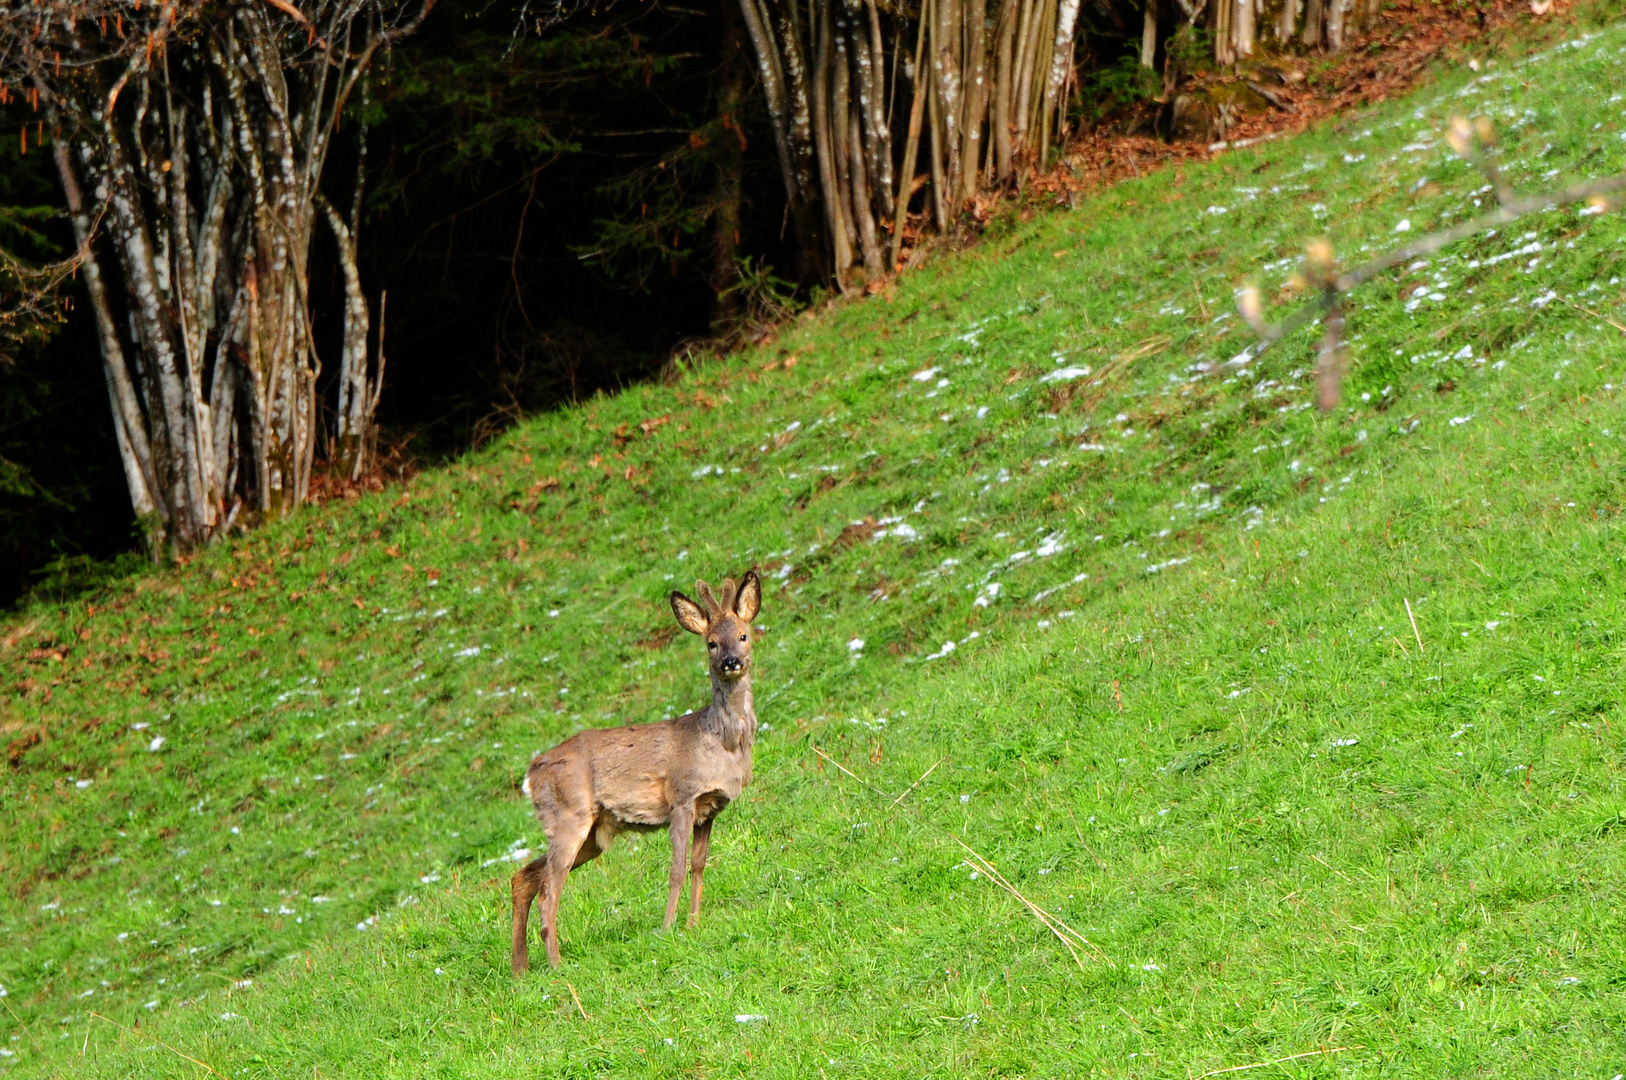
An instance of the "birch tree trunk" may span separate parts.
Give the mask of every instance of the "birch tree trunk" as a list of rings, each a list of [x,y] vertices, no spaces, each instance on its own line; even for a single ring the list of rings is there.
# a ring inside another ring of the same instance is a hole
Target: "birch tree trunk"
[[[964,0],[966,10],[962,25],[965,51],[962,66],[966,81],[962,122],[962,143],[960,156],[963,163],[962,184],[958,197],[963,200],[974,198],[980,186],[984,120],[987,114],[989,93],[988,80],[989,59],[986,44],[986,0]]]
[[[1323,42],[1323,21],[1326,2],[1333,2],[1333,0],[1305,0],[1305,14],[1301,38],[1303,46],[1310,49],[1319,49]]]
[[[1052,55],[1048,68],[1043,107],[1044,126],[1039,155],[1042,160],[1048,152],[1051,131],[1060,132],[1063,118],[1058,112],[1065,113],[1065,86],[1073,74],[1073,47],[1076,24],[1080,8],[1080,0],[1061,0],[1056,10]],[[1050,126],[1053,119],[1055,127]]]
[[[1297,19],[1301,6],[1300,0],[1283,0],[1278,16],[1275,34],[1278,44],[1285,45],[1292,39],[1297,23]]]
[[[908,206],[915,189],[915,174],[925,102],[922,67],[926,40],[926,20],[924,16],[916,28],[916,45],[911,69],[912,99],[898,194],[894,208],[895,219],[887,267],[890,271],[896,272],[906,225]]]
[[[374,55],[419,25],[432,0],[316,0],[301,9],[272,0],[209,7],[200,0],[45,1],[0,10],[0,81],[35,101],[51,131],[55,163],[80,249],[126,481],[155,556],[168,547],[182,553],[217,538],[246,506],[252,517],[276,517],[300,505],[308,489],[319,425],[307,278],[311,236],[327,153],[350,94]],[[349,470],[358,474],[379,389],[367,376],[367,311],[356,268],[353,225],[331,211],[347,284],[338,435],[353,444]]]
[[[370,332],[370,312],[361,284],[355,235],[329,200],[320,197],[320,206],[336,240],[345,289],[341,356],[338,389],[336,462],[342,474],[353,481],[360,478],[366,465],[372,422],[382,376],[381,369],[376,383],[371,377],[368,349]]]
[[[1223,67],[1234,63],[1236,55],[1233,37],[1233,25],[1235,6],[1235,0],[1215,0],[1213,7],[1213,19],[1214,55],[1215,63]]]
[[[1350,0],[1325,0],[1325,45],[1328,52],[1338,52],[1342,50],[1345,40],[1346,18],[1351,7]]]
[[[893,272],[907,218],[918,152],[928,154],[931,218],[939,231],[953,232],[964,208],[986,181],[1008,186],[1044,155],[1053,134],[1062,131],[1081,0],[998,0],[990,21],[989,0],[929,0],[916,10],[865,0],[739,0],[779,154],[782,178],[793,206],[817,207],[822,247],[832,277],[844,290]],[[885,86],[909,95],[910,134],[900,163],[889,125],[903,102],[886,100]],[[906,40],[912,25],[917,57],[906,81],[887,67],[903,58],[899,50],[889,60],[883,44],[889,31],[895,40]]]
[[[997,56],[996,79],[990,121],[996,152],[996,183],[1007,187],[1014,179],[1014,132],[1010,121],[1014,102],[1013,92],[1015,73],[1015,41],[1022,0],[1002,0],[997,39]]]
[[[1256,0],[1233,0],[1235,7],[1232,38],[1235,56],[1246,59],[1252,55],[1256,36]]]

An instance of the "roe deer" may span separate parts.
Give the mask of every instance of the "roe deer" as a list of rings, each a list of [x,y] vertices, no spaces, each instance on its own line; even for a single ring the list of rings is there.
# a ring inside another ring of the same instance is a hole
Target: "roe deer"
[[[756,724],[751,687],[751,624],[760,609],[761,585],[756,571],[749,571],[738,585],[725,578],[719,603],[704,580],[696,583],[700,604],[674,590],[669,599],[678,624],[707,641],[712,702],[699,711],[656,723],[583,731],[532,761],[523,785],[546,835],[546,852],[512,877],[512,968],[515,975],[528,970],[527,922],[531,903],[539,894],[543,934],[551,966],[560,966],[557,917],[561,889],[569,872],[601,854],[622,830],[650,831],[669,826],[673,854],[663,930],[671,927],[675,918],[693,831],[689,927],[697,924],[712,821],[750,781]]]

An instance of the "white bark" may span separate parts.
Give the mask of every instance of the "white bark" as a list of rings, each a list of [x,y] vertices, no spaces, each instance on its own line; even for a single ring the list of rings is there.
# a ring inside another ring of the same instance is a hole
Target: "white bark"
[[[1351,6],[1351,0],[1324,0],[1326,7],[1326,47],[1329,52],[1339,52],[1344,48],[1346,23]]]
[[[1044,97],[1043,114],[1047,123],[1053,118],[1059,120],[1058,113],[1065,110],[1064,89],[1073,73],[1074,34],[1080,7],[1080,0],[1059,0],[1053,48]],[[1249,4],[1253,0],[1241,0]]]
[[[757,0],[739,0],[744,22],[756,53],[764,97],[776,143],[787,200],[794,203],[804,195],[794,171],[790,124],[790,112],[780,51],[771,29]]]
[[[893,176],[892,143],[884,91],[886,83],[885,51],[878,11],[873,0],[865,0],[862,10],[853,13],[863,26],[855,35],[855,51],[859,59],[865,159],[868,169],[867,185],[873,197],[872,220],[883,219],[891,214]],[[868,51],[863,48],[867,36]]]
[[[370,315],[362,288],[354,236],[332,203],[322,197],[320,205],[338,246],[346,293],[338,394],[338,440],[340,469],[352,480],[359,479],[364,472],[371,435],[372,408],[376,406],[377,395],[369,380],[368,340],[370,329]]]
[[[945,172],[944,189],[949,203],[947,210],[951,222],[958,217],[959,190],[962,164],[961,157],[962,96],[963,86],[959,52],[962,29],[962,0],[941,0],[933,7],[937,22],[934,28],[932,61],[941,108],[939,118],[942,128]]]
[[[306,280],[312,229],[326,156],[349,94],[378,49],[416,28],[433,0],[305,0],[305,16],[278,4],[207,6],[200,0],[40,0],[0,10],[0,79],[36,90],[54,131],[56,162],[77,239],[102,355],[118,447],[133,505],[159,548],[193,549],[219,536],[245,504],[273,516],[296,508],[308,490],[318,436],[317,373]],[[346,281],[343,436],[368,431],[381,387],[368,377],[366,305],[356,267],[354,229],[337,222]],[[103,259],[112,259],[125,295],[112,296]],[[93,213],[82,193],[88,186],[99,205]]]
[[[136,393],[124,357],[124,349],[112,316],[100,265],[91,244],[91,223],[65,141],[55,141],[54,154],[77,241],[84,260],[82,264],[102,351],[116,441],[133,507],[139,520],[158,519],[157,478]]]
[[[1281,9],[1279,10],[1275,34],[1278,43],[1284,45],[1290,41],[1294,33],[1301,8],[1300,0],[1283,0]]]
[[[1245,58],[1252,56],[1256,33],[1255,6],[1256,0],[1234,0],[1235,8],[1232,38],[1236,57]]]
[[[1082,0],[997,0],[997,12],[990,12],[987,0],[939,0],[922,4],[917,13],[873,0],[738,0],[754,49],[786,190],[821,220],[827,264],[841,286],[860,257],[871,276],[892,270],[883,228],[892,226],[891,252],[901,243],[917,150],[928,150],[937,228],[951,231],[962,206],[986,182],[1009,183],[1042,155],[1063,119]],[[894,177],[891,113],[883,87],[900,84],[884,50],[883,14],[906,39],[896,21],[913,20],[918,59],[909,74],[911,123],[904,175]],[[1149,62],[1156,49],[1155,6],[1148,12],[1146,58]],[[1200,12],[1205,1],[1178,0],[1187,12]]]

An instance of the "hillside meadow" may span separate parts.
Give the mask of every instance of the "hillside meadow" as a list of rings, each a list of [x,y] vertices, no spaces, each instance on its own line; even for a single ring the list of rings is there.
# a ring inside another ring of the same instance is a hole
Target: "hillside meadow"
[[[1255,1064],[1254,1076],[1613,1076],[1626,1071],[1626,793],[1619,674],[1626,649],[1621,543],[1626,365],[1626,222],[1583,205],[1539,214],[1386,276],[1357,294],[1342,403],[1316,411],[1311,330],[1264,351],[1234,313],[1233,288],[1250,279],[1283,305],[1306,238],[1326,235],[1347,264],[1474,213],[1492,196],[1441,134],[1456,113],[1493,118],[1506,176],[1527,191],[1626,168],[1626,30],[1610,24],[1534,54],[1444,71],[1426,91],[1316,131],[1130,181],[1063,211],[1001,224],[979,246],[903,278],[891,294],[804,319],[770,346],[529,421],[448,469],[251,534],[189,562],[6,617],[0,775],[0,1074],[23,1076],[1199,1076]],[[701,926],[662,935],[667,841],[632,837],[571,877],[561,907],[564,967],[509,977],[507,878],[542,840],[517,786],[530,755],[585,727],[659,720],[705,702],[703,647],[673,623],[666,594],[754,566],[762,573],[755,782],[715,827]]]

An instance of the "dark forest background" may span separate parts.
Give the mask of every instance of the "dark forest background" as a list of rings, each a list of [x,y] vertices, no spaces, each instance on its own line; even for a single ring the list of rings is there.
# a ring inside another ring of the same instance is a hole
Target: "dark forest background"
[[[730,347],[749,340],[822,287],[792,234],[772,136],[735,0],[617,0],[544,23],[515,2],[441,0],[422,29],[376,66],[327,173],[326,188],[346,204],[360,166],[366,181],[359,254],[368,298],[387,292],[386,386],[379,409],[385,473],[431,464],[477,445],[520,417],[653,376],[685,347]],[[79,587],[142,556],[108,417],[107,392],[93,329],[71,287],[55,333],[18,344],[0,364],[0,605],[29,590]],[[31,116],[15,99],[0,114],[0,159],[0,247],[34,263],[61,257],[73,247],[54,173]],[[1141,6],[1097,0],[1085,4],[1077,40],[1091,116],[1105,99],[1149,92],[1132,59],[1140,39]],[[323,359],[337,355],[343,283],[329,236],[318,237],[310,280]]]

